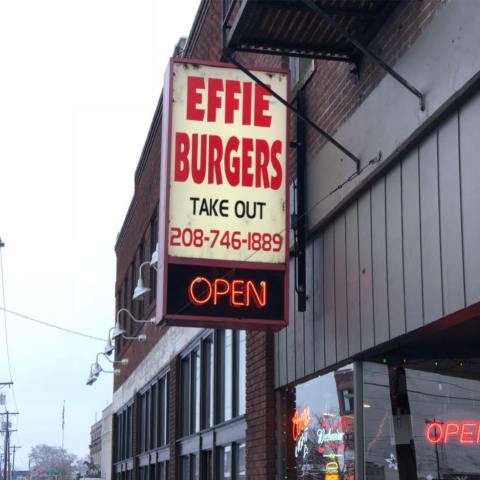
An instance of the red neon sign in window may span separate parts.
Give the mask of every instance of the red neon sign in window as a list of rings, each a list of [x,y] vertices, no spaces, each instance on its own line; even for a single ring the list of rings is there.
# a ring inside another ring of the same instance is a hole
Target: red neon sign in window
[[[238,279],[230,281],[223,278],[218,278],[212,281],[202,276],[197,276],[189,283],[188,290],[189,299],[195,305],[200,306],[209,303],[213,303],[213,305],[218,305],[222,297],[228,298],[229,304],[233,307],[249,307],[253,304],[258,308],[265,308],[267,301],[267,282],[261,281],[257,287],[253,281],[249,280]]]
[[[467,445],[480,444],[480,422],[468,420],[464,421],[457,421],[451,420],[443,422],[435,420],[428,423],[425,429],[424,434],[427,441],[432,444],[457,442],[462,445]]]
[[[300,412],[296,410],[291,420],[292,422],[292,432],[293,440],[296,441],[303,431],[308,425],[310,421],[310,410],[308,406]]]

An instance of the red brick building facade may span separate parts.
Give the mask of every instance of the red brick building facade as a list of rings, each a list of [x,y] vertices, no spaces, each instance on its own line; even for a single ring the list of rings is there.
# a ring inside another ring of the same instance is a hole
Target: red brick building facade
[[[332,152],[332,147],[314,128],[306,128],[304,155],[306,164],[306,311],[300,311],[293,284],[290,287],[289,327],[278,333],[246,332],[244,386],[237,382],[242,380],[242,338],[240,334],[133,323],[125,314],[119,316],[122,328],[131,336],[147,334],[147,343],[117,339],[116,358],[129,358],[129,365],[114,379],[114,474],[118,480],[161,480],[167,478],[385,478],[386,467],[371,459],[358,427],[364,419],[358,410],[365,407],[355,388],[369,375],[368,366],[360,366],[363,360],[379,359],[378,355],[394,349],[413,329],[429,323],[423,318],[409,318],[410,297],[407,299],[410,269],[402,263],[401,284],[402,298],[396,296],[395,258],[391,251],[401,251],[401,262],[408,262],[409,225],[404,219],[417,208],[420,234],[427,219],[420,206],[405,203],[416,194],[421,199],[421,188],[430,181],[421,170],[419,146],[448,116],[475,95],[476,71],[439,81],[439,93],[432,86],[437,79],[428,77],[419,87],[425,95],[426,110],[421,110],[417,98],[390,79],[384,67],[367,55],[352,56],[349,62],[318,59],[296,61],[294,55],[271,55],[280,43],[261,47],[269,53],[235,51],[233,55],[246,66],[293,67],[293,98],[301,91],[305,102],[303,114],[360,157],[359,174],[344,156]],[[316,2],[334,17],[343,8],[350,19],[370,19],[350,34],[363,36],[369,50],[405,75],[417,71],[422,61],[429,63],[432,73],[444,60],[436,45],[463,43],[461,34],[454,35],[455,22],[450,19],[466,17],[459,6],[448,6],[440,0],[389,2],[382,1]],[[117,279],[116,281],[117,310],[127,308],[137,320],[155,317],[155,295],[150,293],[143,303],[131,301],[140,265],[150,259],[158,240],[158,199],[159,199],[162,99],[160,99],[135,173],[135,193],[116,243]],[[176,54],[186,58],[217,61],[225,60],[228,52],[223,48],[230,31],[242,36],[242,14],[257,3],[202,0],[186,43],[179,44]],[[295,409],[308,408],[301,402],[305,397],[313,405],[309,382],[328,382],[341,405],[336,417],[349,418],[342,431],[319,411],[316,449],[330,453],[332,461],[315,459],[303,464],[293,455],[293,445],[285,444]],[[294,18],[300,18],[308,2],[262,2],[281,10],[277,16],[259,9],[266,29],[273,35],[304,30],[308,34],[307,23],[282,25],[282,8],[299,9]],[[231,388],[234,394],[231,406],[225,406],[221,393],[215,390],[197,401],[199,387],[204,391],[203,365],[205,355],[212,355],[208,379],[221,375],[223,388]],[[457,308],[445,308],[431,320],[443,325],[447,316],[463,309],[465,318],[475,316],[470,309],[480,300],[476,293]],[[400,444],[392,454],[400,465],[400,478],[409,478],[409,453]],[[236,384],[227,387],[224,367],[219,367],[218,355],[232,354],[233,377]],[[422,315],[427,306],[429,264],[422,269]],[[142,270],[144,283],[155,291],[155,272],[148,267]],[[412,172],[404,156],[418,150],[417,172]],[[290,153],[292,179],[297,176],[296,160],[299,150],[292,145]],[[364,261],[362,229],[368,224],[368,265]],[[194,413],[184,418],[185,387]],[[380,211],[380,243],[376,244],[376,212]],[[291,112],[292,142],[296,140],[296,116]],[[407,186],[414,180],[420,193],[407,194]],[[353,449],[353,401],[356,407],[355,449]],[[393,307],[400,304],[402,320],[397,321]],[[400,210],[398,235],[391,227]],[[139,425],[146,425],[149,433],[138,433]],[[332,438],[328,448],[320,441],[321,438]],[[397,382],[405,381],[407,373],[398,374]],[[149,420],[155,415],[155,429],[150,429]],[[422,238],[414,245],[423,252]],[[441,203],[442,191],[439,185],[436,195]],[[467,292],[468,273],[463,282]],[[361,215],[367,209],[368,222]]]

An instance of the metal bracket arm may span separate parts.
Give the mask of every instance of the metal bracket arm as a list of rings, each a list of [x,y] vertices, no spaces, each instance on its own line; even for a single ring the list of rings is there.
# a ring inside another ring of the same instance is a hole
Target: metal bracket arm
[[[276,99],[295,114],[299,118],[323,136],[356,164],[357,173],[360,166],[360,159],[343,146],[324,130],[307,117],[299,112],[298,109],[284,99],[261,80],[243,65],[236,60],[231,53],[227,51],[226,54],[229,61],[240,69],[244,73],[268,92]]]
[[[328,23],[331,27],[340,33],[365,55],[369,57],[389,74],[418,98],[420,103],[420,108],[423,112],[425,109],[425,100],[424,95],[409,82],[400,75],[383,60],[349,33],[348,30],[338,23],[323,9],[316,4],[314,0],[300,0],[313,11],[320,15],[324,21]]]

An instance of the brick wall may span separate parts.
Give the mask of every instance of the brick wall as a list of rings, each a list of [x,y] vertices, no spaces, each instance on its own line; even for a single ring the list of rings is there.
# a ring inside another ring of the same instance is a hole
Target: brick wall
[[[359,74],[351,73],[352,66],[346,63],[329,61],[315,61],[316,70],[312,79],[306,87],[306,115],[329,133],[334,134],[337,130],[354,112],[384,77],[386,72],[370,60],[364,57],[361,64]],[[369,46],[371,50],[377,54],[390,65],[394,64],[416,40],[445,2],[440,0],[403,1],[387,19]],[[307,158],[313,157],[323,145],[325,141],[319,134],[307,127]],[[412,95],[406,89],[404,95]]]
[[[275,394],[273,382],[274,378],[274,351],[273,334],[266,332],[247,332],[247,378],[246,399],[247,403],[246,416],[247,427],[246,436],[246,456],[247,478],[251,480],[267,480],[275,478],[275,449],[276,445],[275,400]]]

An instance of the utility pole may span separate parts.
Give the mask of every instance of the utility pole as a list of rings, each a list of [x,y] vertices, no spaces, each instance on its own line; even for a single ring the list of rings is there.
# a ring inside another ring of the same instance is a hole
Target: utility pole
[[[6,417],[6,421],[4,422],[5,426],[5,430],[0,431],[5,434],[4,445],[4,474],[3,476],[4,480],[11,480],[10,473],[11,475],[10,451],[10,434],[15,431],[10,429],[10,415],[18,415],[18,412],[9,412],[8,410],[0,414]]]
[[[15,446],[15,445],[11,447],[12,452],[13,450],[12,461],[12,471],[14,474],[15,470],[15,456],[16,450],[20,449],[22,447],[20,446]]]

